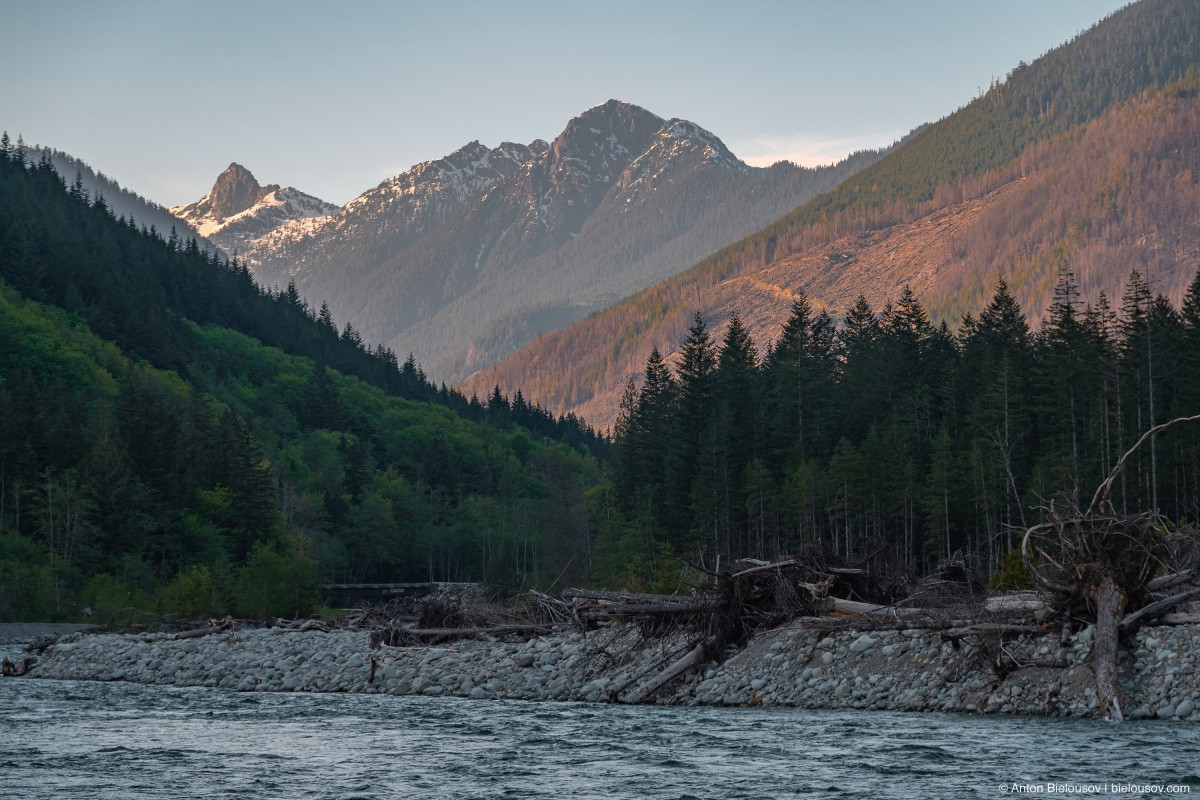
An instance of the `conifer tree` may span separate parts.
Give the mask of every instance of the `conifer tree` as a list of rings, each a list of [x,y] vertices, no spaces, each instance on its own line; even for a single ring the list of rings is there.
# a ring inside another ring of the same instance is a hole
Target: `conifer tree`
[[[1119,360],[1125,393],[1123,405],[1133,412],[1131,429],[1136,432],[1154,426],[1154,412],[1153,339],[1150,333],[1150,317],[1152,298],[1149,286],[1137,270],[1132,270],[1122,299],[1119,320],[1120,339]],[[1145,488],[1146,496],[1153,499],[1154,469],[1146,463],[1147,449],[1136,454],[1136,461],[1127,468],[1127,478],[1136,474],[1135,493],[1138,497]],[[1154,447],[1156,441],[1150,441],[1150,448]],[[1127,479],[1122,488],[1129,488]]]
[[[1072,272],[1064,267],[1060,272],[1049,311],[1049,319],[1040,333],[1039,361],[1036,366],[1037,386],[1043,437],[1052,444],[1048,450],[1065,456],[1066,472],[1057,476],[1054,483],[1063,486],[1072,502],[1078,502],[1081,484],[1083,420],[1085,413],[1087,373],[1091,368],[1086,332],[1082,323],[1079,305],[1079,292]]]
[[[740,530],[746,503],[744,496],[744,474],[749,463],[757,455],[756,428],[760,408],[757,351],[736,311],[732,316],[719,350],[714,378],[714,422],[716,429],[717,494],[720,518],[726,541],[735,542],[741,539]]]
[[[1183,374],[1182,387],[1185,397],[1183,408],[1200,407],[1200,269],[1189,285],[1182,304],[1180,318],[1183,333],[1182,340],[1183,361],[1182,370]]]
[[[842,361],[842,379],[839,386],[839,407],[841,411],[837,428],[844,435],[858,440],[865,435],[868,421],[886,416],[888,395],[892,385],[879,379],[881,374],[887,374],[879,319],[864,297],[860,295],[846,316],[839,339]]]
[[[678,403],[672,430],[667,469],[669,492],[666,503],[673,544],[683,548],[692,543],[704,547],[715,542],[714,512],[716,467],[714,462],[713,379],[716,362],[714,350],[703,315],[697,311],[682,346],[677,367]],[[709,553],[715,553],[715,545],[709,548]]]
[[[1030,378],[1033,348],[1028,322],[1005,282],[1000,280],[992,299],[974,324],[964,324],[960,333],[962,356],[958,384],[968,431],[976,457],[983,496],[979,501],[1008,526],[1024,525],[1024,510],[1015,475],[1024,472],[1024,458],[1028,457]],[[1006,542],[1005,551],[1011,549],[1011,542]]]
[[[788,458],[793,455],[802,460],[810,456],[810,451],[823,446],[823,434],[830,427],[832,381],[836,375],[835,334],[832,319],[824,311],[813,318],[808,298],[801,292],[794,302],[778,342],[765,360],[764,366],[767,441],[765,456],[777,474],[781,474]]]
[[[318,316],[318,322],[328,329],[336,333],[336,325],[327,303],[322,302]],[[410,353],[410,359],[413,357]]]
[[[664,456],[670,445],[671,426],[676,410],[676,388],[674,380],[658,349],[654,347],[646,363],[644,378],[629,425],[628,440],[628,461],[629,477],[636,504],[645,508],[657,527],[664,528],[668,522],[663,500],[667,494],[666,460]]]

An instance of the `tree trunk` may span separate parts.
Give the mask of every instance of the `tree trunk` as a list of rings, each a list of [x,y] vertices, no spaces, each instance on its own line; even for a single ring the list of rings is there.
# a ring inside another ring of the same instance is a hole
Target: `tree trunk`
[[[1092,664],[1095,675],[1096,689],[1100,702],[1100,712],[1104,719],[1114,722],[1123,722],[1117,661],[1119,643],[1118,636],[1121,620],[1127,598],[1111,577],[1106,576],[1092,594],[1097,611],[1097,619],[1094,630],[1092,657]]]
[[[711,645],[711,639],[698,645],[681,658],[639,686],[619,697],[620,702],[626,704],[639,704],[660,688],[692,667],[704,662],[708,650]]]
[[[172,638],[178,640],[197,638],[227,631],[234,627],[234,622],[232,617],[227,617],[215,625],[176,633]]]
[[[1200,595],[1200,586],[1153,602],[1121,620],[1119,628],[1122,635],[1127,635],[1135,631],[1142,625],[1154,620],[1170,611],[1181,603],[1188,601]]]

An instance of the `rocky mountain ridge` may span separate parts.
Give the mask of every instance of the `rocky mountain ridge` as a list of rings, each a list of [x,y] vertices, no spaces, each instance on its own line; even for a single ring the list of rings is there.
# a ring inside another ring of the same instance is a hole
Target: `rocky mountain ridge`
[[[290,224],[262,236],[245,255],[246,262],[260,275],[279,281],[294,280],[303,291],[309,291],[314,278],[314,262],[371,265],[386,255],[375,243],[384,241],[390,249],[401,249],[445,221],[450,215],[549,146],[543,139],[526,145],[507,142],[490,149],[476,140],[440,159],[423,162],[369,190],[329,216],[310,219],[306,224]],[[355,259],[365,248],[367,256]]]
[[[507,354],[544,331],[551,331],[682,269],[696,259],[756,229],[878,158],[880,153],[861,153],[833,167],[806,169],[784,162],[769,168],[753,168],[740,161],[714,134],[687,120],[663,118],[633,104],[611,100],[574,117],[551,143],[503,144],[492,150],[475,141],[443,159],[424,163],[374,188],[329,217],[299,222],[260,237],[244,256],[259,281],[272,286],[292,281],[312,305],[327,301],[338,321],[350,321],[368,339],[415,355],[437,380],[457,380]]]

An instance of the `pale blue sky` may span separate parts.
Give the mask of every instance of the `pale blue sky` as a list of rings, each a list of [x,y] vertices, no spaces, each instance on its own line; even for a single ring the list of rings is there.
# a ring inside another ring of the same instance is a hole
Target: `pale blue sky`
[[[0,128],[78,156],[130,188],[167,205],[198,199],[231,160],[247,166],[262,183],[283,183],[340,204],[417,162],[442,156],[476,138],[487,144],[553,137],[578,112],[613,97],[634,102],[664,117],[684,117],[712,130],[739,156],[761,165],[786,156],[804,163],[828,163],[855,149],[886,144],[912,127],[948,114],[1023,60],[1030,61],[1126,4],[1115,0],[828,0],[576,2],[286,2],[211,0],[200,2],[0,1]]]

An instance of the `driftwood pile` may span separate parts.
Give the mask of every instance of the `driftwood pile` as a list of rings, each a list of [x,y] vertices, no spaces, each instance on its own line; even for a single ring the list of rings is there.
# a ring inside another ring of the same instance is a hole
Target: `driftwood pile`
[[[6,657],[0,660],[0,676],[9,677],[19,677],[24,675],[38,663],[38,657],[48,648],[56,643],[59,638],[56,634],[26,645],[21,648],[22,652],[28,654],[13,660]]]
[[[538,635],[550,632],[551,626],[528,620],[521,610],[486,602],[482,598],[458,594],[442,593],[428,596],[419,601],[419,611],[415,619],[410,616],[395,616],[388,618],[386,613],[376,614],[371,624],[361,626],[373,629],[373,644],[391,647],[422,646],[456,639],[471,638],[490,640],[515,635]]]
[[[34,656],[26,656],[18,658],[14,661],[6,657],[0,660],[0,675],[7,677],[19,677],[25,674],[30,669],[37,664],[38,659]]]
[[[583,629],[619,622],[639,623],[647,634],[684,631],[690,644],[613,695],[615,701],[640,704],[691,668],[727,657],[756,633],[784,625],[830,630],[849,628],[942,628],[953,638],[974,634],[1001,636],[1036,631],[1030,624],[1005,623],[1009,619],[1028,619],[1042,605],[1033,598],[988,610],[981,585],[963,559],[955,557],[928,578],[918,581],[895,566],[897,562],[881,546],[868,548],[853,562],[841,562],[819,547],[811,547],[794,556],[770,562],[748,559],[737,561],[731,571],[712,576],[712,582],[685,597],[583,589],[565,589],[558,597],[534,592],[534,617],[551,624],[570,624]]]
[[[1148,623],[1180,624],[1200,621],[1198,613],[1171,614],[1176,608],[1200,596],[1196,565],[1200,549],[1200,538],[1194,528],[1175,528],[1168,520],[1151,513],[1127,515],[1090,507],[1086,512],[1065,515],[1048,513],[1046,521],[1027,530],[1021,549],[1027,569],[1034,578],[1048,611],[1047,616],[1061,625],[1064,632],[1088,623],[1095,622],[1091,660],[1103,717],[1115,722],[1124,720],[1117,661],[1121,641]]]

